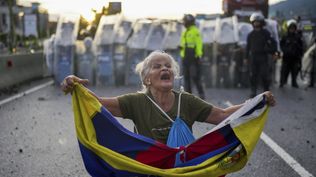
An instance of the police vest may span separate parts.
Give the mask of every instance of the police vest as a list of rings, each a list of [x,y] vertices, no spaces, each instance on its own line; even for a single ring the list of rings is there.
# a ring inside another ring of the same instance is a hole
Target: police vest
[[[199,31],[197,27],[193,25],[186,29],[181,35],[181,44],[180,56],[183,58],[188,57],[190,57],[185,55],[193,55],[192,57],[198,58],[202,57],[203,53],[203,45],[201,36]],[[193,52],[190,52],[191,51]]]

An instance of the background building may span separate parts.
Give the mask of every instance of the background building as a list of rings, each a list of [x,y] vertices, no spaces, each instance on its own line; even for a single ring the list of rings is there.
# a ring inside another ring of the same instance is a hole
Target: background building
[[[16,0],[0,0],[0,42],[5,46],[10,48],[14,48],[17,46],[22,46],[26,40],[30,38],[34,38],[39,39],[48,37],[49,33],[48,29],[48,16],[49,18],[48,11],[45,9],[41,8],[39,3],[32,3],[31,6],[22,6],[18,4]]]

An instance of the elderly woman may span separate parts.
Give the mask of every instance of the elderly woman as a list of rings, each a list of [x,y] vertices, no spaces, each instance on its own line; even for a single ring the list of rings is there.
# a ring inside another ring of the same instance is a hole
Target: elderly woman
[[[242,104],[236,105],[223,109],[206,102],[200,98],[186,92],[180,93],[174,90],[173,89],[174,80],[179,74],[179,66],[169,54],[158,51],[154,51],[146,58],[136,66],[136,71],[140,76],[144,88],[142,92],[132,93],[110,98],[99,97],[92,93],[114,116],[126,118],[130,119],[134,122],[139,134],[152,138],[166,144],[169,131],[173,123],[166,116],[175,119],[178,111],[178,106],[182,107],[179,112],[182,120],[184,120],[190,129],[195,121],[211,123],[212,124],[218,124],[238,109],[244,105]],[[61,85],[64,92],[71,92],[75,81],[84,84],[86,84],[89,80],[79,78],[72,75],[65,78]],[[268,104],[272,106],[276,103],[270,91],[263,93],[267,96]]]

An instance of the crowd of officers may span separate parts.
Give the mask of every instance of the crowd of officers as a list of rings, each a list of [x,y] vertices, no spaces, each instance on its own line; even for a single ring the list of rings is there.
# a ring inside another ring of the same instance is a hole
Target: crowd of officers
[[[258,92],[259,86],[262,85],[264,91],[270,90],[271,85],[273,82],[273,77],[275,69],[275,63],[278,59],[282,59],[281,71],[279,81],[279,87],[281,88],[288,83],[287,82],[289,75],[291,75],[291,86],[298,89],[297,77],[302,65],[303,48],[302,33],[298,28],[298,23],[294,20],[287,21],[287,33],[281,37],[280,44],[281,51],[279,51],[277,41],[272,36],[269,31],[264,28],[265,24],[264,16],[259,13],[255,13],[250,16],[250,21],[254,29],[248,34],[246,46],[236,45],[234,57],[236,63],[235,78],[242,82],[249,82],[242,85],[250,88],[250,97],[254,97]],[[182,58],[183,76],[184,76],[185,90],[192,93],[192,82],[195,84],[200,97],[204,99],[204,91],[201,82],[201,58],[203,54],[201,34],[195,25],[194,17],[191,15],[184,15],[183,22],[186,29],[183,32],[181,38],[180,54]],[[248,79],[242,78],[239,71],[246,70],[248,71]],[[221,51],[226,48],[219,48],[219,57],[223,57],[230,52],[225,51]],[[308,86],[313,87],[314,82],[313,73],[311,75],[312,79]]]

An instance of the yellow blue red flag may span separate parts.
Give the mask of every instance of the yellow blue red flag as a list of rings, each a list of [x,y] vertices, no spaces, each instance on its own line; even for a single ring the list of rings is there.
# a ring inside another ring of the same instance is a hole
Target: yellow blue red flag
[[[248,160],[259,138],[264,126],[267,116],[269,108],[266,104],[264,95],[259,95],[246,103],[246,105],[239,109],[228,118],[203,136],[192,143],[185,146],[173,148],[152,139],[134,133],[124,128],[108,110],[100,104],[98,100],[84,87],[80,84],[76,84],[72,97],[74,115],[76,132],[82,157],[86,168],[90,175],[96,177],[139,177],[153,175],[167,177],[216,177],[237,171],[244,167]],[[182,163],[174,165],[177,153],[181,153],[181,159]]]

